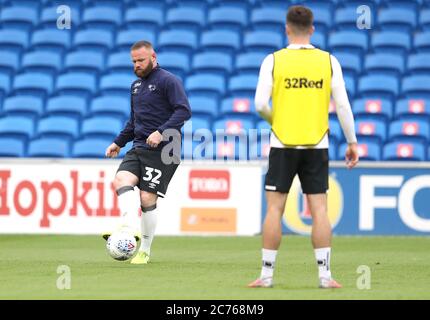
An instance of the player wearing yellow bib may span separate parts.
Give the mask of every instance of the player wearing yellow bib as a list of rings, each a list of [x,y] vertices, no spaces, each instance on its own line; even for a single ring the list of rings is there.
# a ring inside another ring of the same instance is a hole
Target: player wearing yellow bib
[[[331,228],[327,213],[328,165],[328,111],[331,94],[336,102],[336,111],[348,145],[345,156],[348,169],[354,167],[358,161],[357,142],[354,129],[354,121],[344,82],[340,65],[336,58],[325,51],[320,50],[310,45],[310,39],[314,31],[312,10],[302,6],[291,6],[287,12],[286,32],[289,43],[288,47],[267,56],[262,63],[255,98],[256,109],[262,117],[272,125],[271,146],[269,157],[269,167],[265,182],[267,205],[267,212],[263,228],[263,243],[262,256],[263,264],[260,277],[248,286],[253,287],[272,287],[275,262],[282,235],[281,221],[290,187],[297,173],[312,216],[312,232],[311,236],[318,267],[320,288],[338,288],[342,286],[332,278],[330,267],[331,243]],[[272,108],[268,105],[271,97]]]

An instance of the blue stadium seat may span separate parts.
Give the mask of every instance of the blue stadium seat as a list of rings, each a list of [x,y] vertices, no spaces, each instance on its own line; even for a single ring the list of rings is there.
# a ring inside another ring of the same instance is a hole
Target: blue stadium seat
[[[330,139],[334,139],[336,144],[344,140],[343,132],[342,130],[339,122],[338,119],[329,119],[329,135]]]
[[[92,50],[104,53],[108,51],[109,49],[113,47],[113,34],[108,30],[91,29],[93,30],[80,30],[75,33],[73,41],[73,45],[75,50],[83,49],[86,50]]]
[[[281,33],[285,32],[285,28],[286,18],[285,12],[276,8],[270,7],[264,7],[260,8],[256,8],[252,10],[250,19],[251,25],[254,30],[266,30]]]
[[[201,72],[214,73],[222,75],[226,75],[232,72],[233,63],[231,55],[225,53],[217,52],[205,52],[201,53],[194,54],[192,61],[192,72]]]
[[[242,0],[208,0],[208,3],[212,3],[212,5],[218,5],[222,7],[228,7],[239,8],[249,11],[250,8],[256,0],[250,0],[246,1]]]
[[[197,115],[193,115],[191,119],[185,123],[184,127],[183,128],[184,134],[188,134],[188,135],[195,132],[195,131],[200,129],[211,130],[212,124],[211,120],[207,116]]]
[[[107,95],[105,96],[100,96],[95,98],[91,101],[89,111],[91,115],[95,115],[108,116],[122,118],[128,118],[130,115],[130,99],[125,97],[119,96],[113,96]]]
[[[247,25],[248,21],[248,17],[247,13],[245,9],[238,7],[234,7],[222,6],[210,9],[208,15],[208,19],[207,24],[209,28],[218,30],[222,29],[226,29],[231,30],[238,32]]]
[[[365,76],[360,77],[358,83],[358,94],[364,97],[377,97],[389,99],[393,99],[399,92],[399,84],[397,78],[384,75],[374,74],[373,75]]]
[[[430,119],[430,101],[423,99],[401,99],[397,100],[395,108],[395,118],[408,118],[412,117],[416,118],[420,117],[424,119]]]
[[[20,30],[8,29],[0,30],[0,49],[3,53],[3,51],[10,51],[14,53],[14,54],[18,54],[28,47],[29,43],[28,34],[27,32]]]
[[[402,84],[401,93],[407,97],[424,97],[428,99],[430,98],[430,76],[426,75],[418,75],[416,76],[410,76],[402,78]]]
[[[129,51],[119,51],[121,52],[116,52],[112,53],[108,56],[106,68],[112,73],[129,73],[133,72],[133,64],[130,53]]]
[[[82,95],[88,98],[88,97],[96,92],[97,88],[96,77],[88,73],[80,72],[71,72],[62,74],[57,77],[56,86],[56,93],[61,94]]]
[[[414,36],[414,48],[417,52],[422,53],[429,53],[430,51],[430,31],[428,31],[424,32],[416,33]]]
[[[116,118],[103,116],[96,116],[91,118],[88,118],[82,121],[81,132],[81,136],[85,138],[95,138],[112,139],[113,140],[120,132],[123,129],[125,122]]]
[[[188,55],[184,53],[167,52],[157,54],[157,61],[160,65],[163,68],[183,79],[184,79],[186,74],[190,71],[190,66],[189,59]]]
[[[87,102],[85,98],[81,96],[71,95],[60,95],[62,96],[51,97],[47,102],[45,111],[47,115],[61,115],[75,118],[79,119],[85,116],[87,112]]]
[[[101,94],[121,95],[129,98],[130,94],[130,88],[132,83],[136,80],[136,76],[129,74],[109,74],[101,77],[99,89]]]
[[[39,0],[41,1],[33,0],[21,0],[17,1],[13,1],[19,3],[18,7],[23,7],[33,9],[37,11],[38,10],[39,10],[42,4],[47,4],[45,3],[49,0]],[[15,5],[12,0],[0,0],[0,4],[4,7],[8,7],[15,6]]]
[[[378,53],[376,54],[371,54],[366,56],[364,64],[365,72],[369,74],[376,73],[381,74],[385,74],[389,76],[399,77],[404,71],[404,65],[405,65],[403,57],[398,55],[386,53]]]
[[[424,161],[426,158],[424,145],[419,143],[413,143],[409,141],[397,141],[395,142],[391,142],[384,145],[383,150],[382,159],[385,160],[410,161]]]
[[[405,9],[415,11],[419,9],[419,7],[427,0],[384,0],[386,1],[381,1],[380,5],[384,5],[389,8],[393,7],[394,8],[401,9]]]
[[[184,30],[169,30],[165,31],[162,31],[159,36],[158,41],[158,51],[176,51],[185,53],[190,54],[192,50],[197,49],[197,35],[195,32]]]
[[[81,26],[88,29],[101,29],[113,31],[122,24],[122,13],[120,9],[112,7],[96,6],[94,7],[87,7],[84,11],[82,15],[82,19]]]
[[[218,115],[218,104],[216,99],[202,96],[189,96],[189,101],[193,115],[193,119],[195,114],[196,115],[206,115],[211,117],[214,118]]]
[[[422,10],[418,13],[420,14],[419,19],[419,25],[421,29],[425,31],[429,31],[430,29],[430,9],[424,9],[426,10]]]
[[[221,113],[226,116],[229,115],[240,113],[249,114],[255,114],[255,108],[253,99],[253,95],[252,97],[236,97],[223,99],[221,103]]]
[[[7,116],[0,119],[0,136],[3,137],[15,138],[19,139],[24,142],[33,137],[34,131],[34,122],[32,118],[21,116]]]
[[[215,159],[220,160],[237,160],[244,161],[248,160],[248,148],[247,139],[243,138],[240,139],[231,137],[232,138],[225,138],[224,141],[220,139],[217,139],[215,145]]]
[[[325,8],[320,7],[316,6],[318,7],[311,8],[313,12],[314,18],[314,22],[313,24],[316,30],[320,32],[325,33],[331,29],[332,25],[333,18],[332,15],[332,10]],[[284,25],[285,23],[285,16],[284,18]]]
[[[3,107],[2,112],[8,115],[24,115],[35,118],[39,116],[44,112],[44,108],[43,101],[40,97],[30,96],[13,96],[5,99],[3,103]]]
[[[204,10],[200,8],[196,7],[175,7],[177,8],[172,8],[167,11],[165,23],[165,27],[176,30],[188,30],[196,32],[200,30],[206,23],[205,14]]]
[[[9,94],[11,87],[11,77],[7,74],[0,73],[0,97]]]
[[[45,97],[51,93],[53,89],[53,84],[54,82],[52,77],[46,74],[38,73],[30,72],[32,73],[26,73],[20,74],[15,76],[13,84],[13,89],[16,94],[35,95],[41,97]]]
[[[338,8],[352,8],[356,11],[358,7],[365,5],[363,6],[367,6],[370,8],[371,12],[375,12],[377,10],[380,0],[341,0],[343,1],[338,1]],[[362,14],[362,12],[360,9],[360,14]]]
[[[258,74],[262,63],[264,59],[267,55],[265,53],[257,52],[249,52],[247,53],[241,53],[236,56],[236,62],[235,71],[238,73],[243,74],[247,73],[252,74]]]
[[[368,139],[372,139],[376,142],[380,143],[386,141],[387,137],[387,126],[386,121],[369,116],[365,117],[356,117],[355,122],[355,128],[358,140],[362,137],[366,137]]]
[[[43,138],[58,138],[70,140],[77,138],[79,135],[79,125],[78,120],[70,117],[60,116],[49,116],[38,121],[36,132],[36,136]]]
[[[336,11],[334,16],[334,20],[335,26],[337,30],[349,30],[353,31],[357,30],[357,20],[359,16],[357,12],[357,6],[350,6],[346,7],[339,7]]]
[[[305,0],[303,1],[299,0],[296,2],[302,2],[305,6],[309,7],[312,11],[316,11],[318,9],[333,10],[338,1],[339,0]]]
[[[372,34],[371,41],[371,45],[373,50],[377,53],[388,53],[395,54],[404,55],[410,50],[411,46],[411,39],[409,34],[405,32],[397,31],[380,31]]]
[[[234,76],[229,79],[228,88],[228,90],[229,94],[237,96],[245,95],[246,96],[254,96],[258,80],[258,76],[256,75],[237,75],[239,76]]]
[[[235,115],[227,117],[229,118],[216,120],[213,125],[213,130],[214,134],[219,129],[225,135],[247,135],[250,130],[255,128],[255,123],[254,125],[253,117],[248,115]]]
[[[203,49],[208,50],[213,50],[230,53],[231,54],[235,53],[235,51],[239,50],[241,46],[240,41],[240,34],[234,31],[228,30],[213,30],[209,31],[204,31],[201,36],[201,41],[200,45]]]
[[[335,50],[340,51],[354,53],[362,55],[363,53],[367,51],[368,47],[368,41],[367,34],[362,32],[356,31],[341,31],[335,32],[330,34],[328,44],[331,51]]]
[[[86,139],[79,140],[74,142],[72,149],[72,157],[77,158],[105,158],[105,151],[108,146],[112,143],[112,140],[107,139],[95,138],[90,138]]]
[[[157,31],[164,23],[164,18],[163,9],[152,6],[146,6],[144,7],[136,7],[127,9],[125,15],[124,22],[127,28],[142,31]]]
[[[37,30],[32,33],[31,41],[31,45],[32,49],[49,50],[63,52],[70,47],[71,41],[71,34],[70,30],[48,29],[44,30]]]
[[[121,1],[115,0],[84,0],[85,3],[87,7],[92,7],[98,5],[105,7],[118,9],[122,10],[125,5],[134,5],[135,0],[125,0]]]
[[[342,68],[343,74],[346,75],[350,76],[355,77],[360,74],[362,69],[361,60],[362,60],[360,56],[352,53],[342,52],[338,52],[336,53],[332,53],[338,60]]]
[[[54,138],[43,138],[35,140],[29,142],[28,151],[28,157],[42,157],[59,158],[63,158],[68,157],[70,152],[69,149],[69,144],[67,140]]]
[[[421,119],[419,120],[398,120],[391,122],[389,126],[388,137],[389,140],[393,140],[402,139],[406,140],[406,138],[414,138],[410,140],[421,141],[427,144],[430,140],[430,129],[428,121]]]
[[[129,52],[133,44],[138,41],[143,40],[149,41],[153,46],[156,46],[156,38],[154,32],[147,30],[122,30],[118,32],[115,45],[117,50]]]
[[[24,55],[22,59],[22,63],[21,67],[27,72],[36,72],[47,73],[52,76],[56,74],[62,67],[62,58],[60,54],[52,51],[32,51],[34,52],[29,52]]]
[[[380,144],[373,141],[363,141],[363,142],[360,140],[357,146],[358,153],[360,158],[360,161],[379,161],[381,158],[381,148]],[[343,143],[339,146],[338,151],[338,155],[337,159],[341,160],[345,158],[345,153],[348,145],[347,143]]]
[[[430,73],[430,54],[428,53],[421,53],[417,54],[411,54],[408,56],[407,67],[407,72],[411,74],[417,75],[418,74],[426,75]]]
[[[252,51],[253,52],[263,52],[268,54],[281,49],[284,47],[285,40],[283,36],[278,32],[266,31],[253,31],[247,32],[244,35],[243,45],[245,50],[248,52]]]
[[[291,1],[279,0],[255,0],[255,6],[264,7],[268,7],[278,9],[278,10],[286,12]]]
[[[34,8],[23,6],[13,6],[9,7],[3,7],[0,14],[1,28],[13,28],[22,30],[28,32],[35,26],[37,25],[38,21],[38,12],[36,8]]]
[[[45,5],[48,5],[57,7],[62,5],[66,5],[72,9],[73,10],[78,10],[82,9],[83,6],[87,4],[87,0],[50,0],[46,1],[45,0]]]
[[[311,38],[311,44],[320,49],[325,50],[326,50],[327,45],[326,42],[326,35],[322,33],[317,31],[315,32],[314,32]]]
[[[393,7],[391,8],[381,9],[378,14],[378,21],[379,27],[383,30],[397,31],[401,31],[409,33],[416,27],[417,21],[416,13],[414,9]]]
[[[387,121],[393,117],[393,107],[391,101],[386,99],[357,99],[353,101],[352,109],[354,115],[363,116],[371,116],[375,118],[381,118]]]
[[[9,76],[14,74],[14,73],[18,71],[20,64],[20,58],[18,54],[11,52],[3,50],[2,51],[2,59],[0,59],[0,73],[7,73]]]
[[[3,148],[0,148],[0,157],[24,157],[25,155],[25,144],[22,140],[14,138],[12,138],[0,137],[0,144]]]
[[[57,13],[58,6],[50,6],[52,7],[47,7],[42,9],[38,26],[38,28],[43,28],[47,29],[49,28],[54,29],[52,28],[57,28],[57,21],[61,13]],[[70,10],[71,18],[71,27],[79,26],[80,22],[80,12],[79,8],[75,7],[70,8],[69,6]],[[60,21],[64,23],[64,21],[60,20]]]
[[[97,76],[97,73],[103,71],[105,67],[104,58],[103,54],[99,52],[83,51],[74,51],[67,54],[65,60],[64,67],[65,71],[72,72],[83,72],[90,73]]]
[[[185,88],[188,92],[188,93],[202,96],[207,95],[213,98],[218,98],[223,95],[224,95],[225,91],[225,81],[224,77],[219,75],[213,74],[204,73],[195,75],[188,76],[185,82]]]

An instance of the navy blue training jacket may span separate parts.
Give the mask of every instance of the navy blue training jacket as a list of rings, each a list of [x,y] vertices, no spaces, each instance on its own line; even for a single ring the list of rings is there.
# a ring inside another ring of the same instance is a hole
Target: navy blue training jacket
[[[157,148],[153,148],[146,144],[146,140],[150,134],[157,130],[161,133],[166,129],[176,129],[180,133],[181,128],[184,124],[191,116],[191,109],[181,81],[173,74],[161,68],[157,65],[145,78],[141,78],[133,82],[131,86],[131,109],[130,118],[125,127],[115,139],[114,141],[118,146],[123,147],[128,142],[133,140],[133,148],[139,147],[152,150],[160,150],[167,142],[161,142]]]

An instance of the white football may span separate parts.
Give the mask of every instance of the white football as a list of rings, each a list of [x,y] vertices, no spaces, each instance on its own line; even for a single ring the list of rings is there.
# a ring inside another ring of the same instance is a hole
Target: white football
[[[116,260],[123,261],[127,260],[132,257],[136,250],[137,246],[136,240],[134,236],[129,232],[123,231],[119,231],[113,233],[108,239],[106,244],[107,250],[109,254],[112,258]]]

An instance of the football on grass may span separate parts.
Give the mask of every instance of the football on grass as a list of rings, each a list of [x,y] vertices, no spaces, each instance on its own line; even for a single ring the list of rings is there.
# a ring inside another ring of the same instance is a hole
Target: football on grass
[[[132,257],[136,250],[137,245],[135,237],[131,233],[123,231],[119,231],[113,233],[108,239],[106,244],[108,253],[112,258],[116,260],[123,261],[127,260]]]

